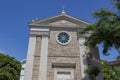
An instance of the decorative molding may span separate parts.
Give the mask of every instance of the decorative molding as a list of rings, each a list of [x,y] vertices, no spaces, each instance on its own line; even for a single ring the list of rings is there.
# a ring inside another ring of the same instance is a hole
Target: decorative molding
[[[74,68],[75,70],[76,66],[76,63],[52,63],[52,68]]]
[[[78,25],[81,26],[88,25],[90,23],[87,22],[76,18],[66,14],[62,14],[52,17],[40,20],[36,20],[32,22],[29,23],[29,26],[40,26],[46,24],[44,25],[48,25],[50,23],[61,20],[66,20],[73,23]]]
[[[49,28],[30,28],[30,35],[43,35],[41,36],[45,35],[49,35]]]
[[[45,31],[45,32],[50,30],[47,28],[31,28],[30,31]]]
[[[41,36],[45,35],[43,36],[48,35],[49,35],[49,32],[47,31],[30,31],[30,35],[43,35]]]

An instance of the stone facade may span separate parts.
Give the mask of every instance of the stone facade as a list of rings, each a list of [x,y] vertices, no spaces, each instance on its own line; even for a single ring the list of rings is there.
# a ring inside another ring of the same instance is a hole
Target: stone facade
[[[40,61],[40,57],[41,47],[41,38],[42,37],[38,36],[37,35],[36,40],[35,53],[34,58],[33,69],[32,76],[32,80],[38,80],[39,69],[40,63],[39,65]]]
[[[57,31],[52,31],[51,29],[49,42],[48,53],[48,63],[47,67],[48,65],[47,71],[48,69],[47,76],[47,80],[54,80],[54,74],[55,68],[51,66],[55,65],[53,64],[58,64],[59,67],[60,65],[64,67],[65,66],[67,66],[67,64],[74,64],[74,73],[75,77],[74,75],[75,80],[79,80],[81,79],[80,68],[80,61],[79,46],[79,41],[77,39],[77,32],[75,31],[71,31],[65,30],[67,31],[63,30]],[[68,44],[64,46],[60,44],[56,41],[56,35],[62,31],[64,31],[71,35],[71,42]],[[68,67],[69,69],[69,66]]]
[[[79,55],[79,41],[77,39],[77,32],[75,31],[68,31],[62,30],[60,31],[50,31],[50,36],[49,43],[48,54],[49,58],[50,56],[57,57],[61,57],[59,56],[64,57],[79,57],[80,53]],[[56,35],[61,32],[64,31],[71,35],[71,41],[68,45],[62,46],[64,45],[58,44],[58,42],[56,40]]]
[[[29,24],[30,28],[30,35],[32,35],[36,36],[35,49],[36,50],[31,50],[32,48],[32,44],[28,43],[30,44],[30,49],[27,50],[29,50],[28,53],[29,56],[27,58],[29,61],[27,64],[25,76],[24,80],[45,80],[59,80],[56,78],[60,78],[61,74],[67,75],[68,76],[63,78],[72,78],[69,80],[83,80],[83,78],[84,78],[84,70],[80,70],[83,69],[85,69],[84,67],[87,67],[87,63],[83,64],[85,63],[81,62],[85,60],[82,60],[84,56],[80,54],[85,54],[85,48],[81,47],[81,42],[80,44],[78,33],[77,35],[77,30],[84,27],[83,26],[89,25],[88,24],[88,23],[84,21],[80,20],[66,14],[63,14],[49,18],[46,19],[33,21]],[[65,32],[70,35],[71,40],[69,44],[63,45],[59,44],[56,39],[56,36],[61,32]],[[27,71],[28,69],[32,69],[32,76],[28,76],[29,72]],[[30,60],[33,62],[33,66],[27,66],[30,65],[31,65]],[[83,35],[79,37],[82,37],[85,41],[85,36]],[[31,53],[31,51],[34,51],[34,53]],[[89,80],[86,78],[84,80]],[[98,56],[97,57],[99,60]],[[92,53],[94,53],[93,51]],[[29,57],[30,55],[31,57]],[[85,66],[83,67],[81,66]],[[34,40],[35,42],[35,39]],[[31,59],[32,58],[32,61]]]

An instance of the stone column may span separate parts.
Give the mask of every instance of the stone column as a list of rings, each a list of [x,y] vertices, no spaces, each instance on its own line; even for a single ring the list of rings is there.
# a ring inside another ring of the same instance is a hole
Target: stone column
[[[87,61],[86,48],[84,45],[85,39],[86,38],[79,38],[79,44],[80,54],[80,58],[81,70],[82,80],[89,80],[88,76],[85,72],[85,70],[87,67],[88,66]]]
[[[26,63],[25,74],[24,80],[32,80],[32,76],[33,64],[35,51],[36,37],[35,35],[30,35],[28,49],[28,51]]]
[[[47,67],[47,63],[48,49],[48,36],[43,35],[42,37],[41,46],[41,53],[40,58],[41,56],[40,60],[39,73],[39,79],[37,80],[46,80]]]

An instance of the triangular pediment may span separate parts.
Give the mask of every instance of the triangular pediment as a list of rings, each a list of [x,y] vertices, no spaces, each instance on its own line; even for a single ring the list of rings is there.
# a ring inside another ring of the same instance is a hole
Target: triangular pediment
[[[65,27],[63,26],[68,27],[76,27],[88,25],[89,23],[82,20],[76,18],[68,15],[66,14],[63,14],[59,15],[52,17],[40,20],[35,20],[31,22],[30,22],[29,26],[48,26],[51,27],[49,26],[58,27]]]
[[[48,24],[54,27],[60,27],[58,26],[63,27],[77,27],[78,25],[67,20],[63,19],[64,20],[61,20],[50,23]]]

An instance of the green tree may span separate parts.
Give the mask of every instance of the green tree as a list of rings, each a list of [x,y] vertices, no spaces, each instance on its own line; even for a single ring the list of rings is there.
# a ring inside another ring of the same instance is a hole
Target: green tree
[[[89,66],[85,71],[89,76],[89,79],[92,80],[96,80],[96,76],[100,73],[100,71],[97,67],[93,66]]]
[[[115,66],[109,66],[107,62],[102,62],[102,71],[104,79],[105,80],[120,80],[120,75],[119,77],[120,73],[120,67],[118,66],[119,67]]]
[[[21,69],[21,63],[18,61],[14,59],[14,58],[4,54],[0,53],[0,80],[19,80],[20,73]]]
[[[117,55],[117,60],[120,60],[120,54],[118,57]]]
[[[85,45],[90,47],[94,47],[98,44],[102,43],[103,45],[103,53],[106,54],[108,53],[108,50],[114,47],[115,48],[119,51],[120,51],[120,0],[114,0],[112,1],[116,9],[115,13],[114,11],[111,11],[104,8],[100,8],[102,9],[96,11],[93,13],[93,17],[96,18],[96,22],[93,23],[89,25],[85,28],[81,30],[80,29],[80,34],[86,34],[84,33],[90,34],[90,35],[87,40],[86,39]]]

